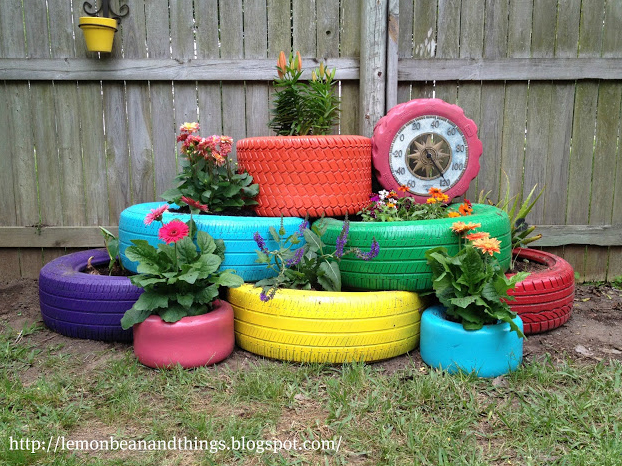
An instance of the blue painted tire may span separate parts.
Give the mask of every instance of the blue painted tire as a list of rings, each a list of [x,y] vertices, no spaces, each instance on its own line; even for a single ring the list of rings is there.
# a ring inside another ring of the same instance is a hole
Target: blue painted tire
[[[132,285],[128,277],[101,275],[94,275],[83,273],[91,256],[93,265],[107,264],[109,260],[106,249],[96,249],[69,254],[52,260],[40,270],[39,283],[40,308],[44,323],[53,331],[69,337],[108,341],[123,341],[128,342],[132,340],[132,330],[123,330],[120,321],[124,314],[136,301],[143,291]]]
[[[193,217],[199,230],[205,231],[214,238],[224,240],[226,248],[225,253],[225,259],[221,265],[221,269],[232,269],[247,282],[254,282],[270,276],[271,272],[265,264],[255,263],[257,246],[253,238],[254,233],[258,231],[266,241],[267,248],[271,250],[277,248],[277,243],[271,238],[268,227],[273,226],[277,231],[280,227],[281,217],[260,217],[195,215]],[[136,273],[138,264],[129,260],[125,254],[127,247],[131,246],[134,239],[144,239],[154,246],[163,242],[158,237],[158,231],[161,226],[161,222],[154,222],[148,226],[144,224],[144,219],[150,210],[165,204],[161,202],[135,204],[121,212],[119,224],[120,258],[125,268]],[[287,235],[294,233],[305,219],[294,217],[284,217],[283,222]],[[184,222],[189,221],[190,215],[177,213],[165,212],[162,219],[166,223],[174,219],[178,219]]]
[[[504,322],[496,325],[485,325],[482,329],[474,331],[464,330],[462,324],[449,321],[445,318],[445,308],[439,304],[425,310],[421,318],[420,337],[420,351],[422,359],[427,365],[453,373],[459,372],[474,373],[480,377],[494,377],[512,372],[518,368],[522,361],[523,349],[523,339],[518,337],[517,333],[510,330],[510,325]],[[513,320],[522,331],[524,326],[518,314]]]

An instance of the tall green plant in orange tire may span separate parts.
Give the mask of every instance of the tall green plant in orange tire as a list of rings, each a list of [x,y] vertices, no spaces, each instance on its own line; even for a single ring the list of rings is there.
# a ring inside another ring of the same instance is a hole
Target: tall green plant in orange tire
[[[270,127],[278,136],[254,137],[239,140],[236,145],[239,169],[246,170],[261,187],[255,209],[260,216],[305,216],[318,217],[322,215],[337,216],[356,213],[367,204],[371,190],[371,139],[362,136],[348,135],[330,135],[338,121],[339,109],[339,100],[335,92],[335,69],[330,70],[322,64],[303,80],[302,60],[299,53],[287,60],[282,52],[277,63],[277,77],[273,83],[276,90]]]

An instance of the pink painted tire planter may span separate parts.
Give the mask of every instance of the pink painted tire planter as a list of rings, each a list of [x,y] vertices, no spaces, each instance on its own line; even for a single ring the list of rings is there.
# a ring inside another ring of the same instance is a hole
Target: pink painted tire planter
[[[154,368],[169,368],[179,363],[184,369],[210,365],[220,362],[230,355],[234,347],[234,315],[231,305],[224,301],[216,300],[212,311],[202,315],[185,317],[174,323],[166,323],[158,316],[151,315],[143,322],[133,327],[134,337],[134,353],[142,364]]]

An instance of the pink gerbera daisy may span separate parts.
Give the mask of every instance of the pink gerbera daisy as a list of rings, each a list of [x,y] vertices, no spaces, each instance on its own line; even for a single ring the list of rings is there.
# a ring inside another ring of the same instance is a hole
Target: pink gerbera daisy
[[[188,235],[189,230],[188,226],[183,222],[179,220],[172,220],[172,221],[164,225],[159,229],[158,236],[161,240],[165,241],[168,244],[175,243],[179,241]]]
[[[169,206],[167,204],[159,206],[155,209],[151,209],[151,210],[146,216],[144,220],[145,225],[149,225],[154,221],[162,221],[162,216],[165,211],[168,211]]]

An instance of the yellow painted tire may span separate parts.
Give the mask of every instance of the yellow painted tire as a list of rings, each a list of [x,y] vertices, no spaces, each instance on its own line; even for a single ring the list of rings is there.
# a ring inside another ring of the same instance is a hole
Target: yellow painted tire
[[[419,341],[420,316],[426,304],[417,293],[402,291],[348,292],[335,292],[292,290],[279,290],[270,302],[262,302],[259,297],[261,289],[249,285],[228,289],[228,300],[234,309],[236,342],[239,347],[253,353],[270,358],[299,362],[341,363],[355,361],[372,362],[398,356],[414,349]]]

